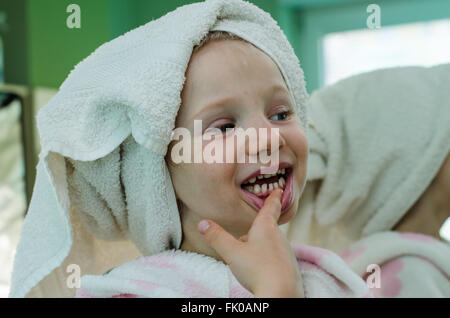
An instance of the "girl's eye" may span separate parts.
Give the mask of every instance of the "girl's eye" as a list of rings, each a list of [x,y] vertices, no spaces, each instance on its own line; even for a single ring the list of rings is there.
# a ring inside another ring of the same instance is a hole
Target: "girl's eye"
[[[228,124],[225,124],[216,128],[220,129],[223,133],[225,133],[227,128],[232,128],[230,129],[235,128],[235,124],[231,123],[226,123]],[[231,126],[233,127],[230,127]]]
[[[292,113],[289,111],[283,111],[285,112],[281,112],[270,117],[271,118],[275,116],[280,116],[281,118],[282,119],[277,119],[280,120],[286,120],[289,116]],[[276,118],[271,120],[277,120]]]

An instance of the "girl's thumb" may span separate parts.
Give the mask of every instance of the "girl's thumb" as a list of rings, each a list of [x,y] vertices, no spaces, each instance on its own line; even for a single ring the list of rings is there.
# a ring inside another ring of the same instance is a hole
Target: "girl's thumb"
[[[240,246],[239,245],[240,242],[236,239],[219,225],[209,220],[202,220],[198,225],[198,230],[207,244],[213,248],[222,258],[227,264],[228,261]]]

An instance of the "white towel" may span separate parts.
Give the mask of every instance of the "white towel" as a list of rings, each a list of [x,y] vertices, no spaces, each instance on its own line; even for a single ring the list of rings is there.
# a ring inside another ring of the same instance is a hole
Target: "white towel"
[[[255,296],[248,291],[239,283],[230,270],[229,266],[210,257],[196,253],[177,250],[172,250],[148,257],[141,257],[110,270],[102,275],[86,275],[81,278],[81,287],[77,292],[77,297],[84,298],[125,298],[148,297],[154,298],[167,297],[198,297],[251,298]],[[292,248],[296,256],[303,281],[303,287],[306,298],[321,298],[374,297],[365,282],[352,271],[339,256],[329,251],[319,248],[303,245],[293,244]]]
[[[314,127],[308,130],[310,153],[308,165],[308,181],[301,199],[298,213],[288,225],[287,234],[293,242],[317,245],[338,252],[360,238],[381,231],[391,230],[426,189],[450,152],[450,91],[448,87],[450,80],[450,63],[431,67],[402,67],[379,70],[354,76],[313,92],[309,101],[308,116]]]
[[[103,45],[75,67],[61,86],[56,96],[40,110],[37,118],[42,147],[37,168],[37,177],[32,198],[24,224],[15,259],[10,297],[37,296],[73,296],[76,292],[65,285],[67,264],[78,264],[82,274],[99,274],[111,267],[142,254],[149,255],[171,248],[178,248],[181,240],[181,227],[173,187],[164,159],[181,101],[180,95],[185,81],[185,73],[193,48],[210,31],[228,31],[255,45],[271,57],[280,69],[295,103],[295,110],[304,127],[306,122],[305,104],[308,98],[302,71],[292,48],[282,31],[270,15],[249,2],[237,0],[210,0],[180,7],[160,18],[131,31]],[[113,244],[107,240],[123,240]],[[138,249],[126,239],[131,239]]]
[[[404,233],[387,231],[373,234],[363,238],[340,253],[340,255],[355,272],[368,282],[375,296],[385,298],[438,297],[450,298],[450,246],[437,240],[430,236],[414,233]],[[367,268],[372,264],[377,264],[379,268],[379,276],[375,275],[374,266],[368,273]],[[368,278],[369,274],[373,277]]]

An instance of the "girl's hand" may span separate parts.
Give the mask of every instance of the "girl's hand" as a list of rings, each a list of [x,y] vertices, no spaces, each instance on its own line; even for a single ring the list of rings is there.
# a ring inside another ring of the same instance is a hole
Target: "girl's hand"
[[[222,258],[240,283],[257,297],[267,298],[272,297],[300,297],[304,296],[302,281],[296,258],[289,243],[278,227],[278,221],[281,209],[281,189],[275,189],[266,200],[250,228],[249,233],[238,240],[217,224],[209,220],[200,222],[198,228],[204,239]]]

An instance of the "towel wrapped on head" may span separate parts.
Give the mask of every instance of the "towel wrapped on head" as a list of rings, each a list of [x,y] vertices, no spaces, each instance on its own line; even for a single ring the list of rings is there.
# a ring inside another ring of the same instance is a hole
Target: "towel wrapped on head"
[[[17,250],[12,278],[11,297],[35,296],[73,296],[76,292],[66,284],[68,264],[78,265],[82,275],[99,274],[141,254],[149,255],[180,246],[182,232],[175,196],[169,173],[164,159],[181,101],[180,95],[185,81],[185,73],[194,47],[210,31],[225,31],[236,35],[258,47],[274,60],[281,72],[295,103],[295,111],[305,128],[307,94],[302,70],[291,46],[279,27],[269,14],[250,3],[238,0],[209,0],[180,7],[160,18],[131,31],[103,45],[75,67],[61,86],[57,95],[40,110],[37,118],[42,147],[37,168],[37,179]]]

